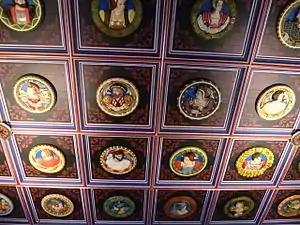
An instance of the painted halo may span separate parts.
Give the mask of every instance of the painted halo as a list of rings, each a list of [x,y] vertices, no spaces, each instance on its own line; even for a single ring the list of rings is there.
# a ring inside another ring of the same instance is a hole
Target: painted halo
[[[273,152],[269,149],[264,147],[254,147],[244,151],[239,157],[236,162],[236,167],[238,172],[241,176],[250,178],[259,176],[261,175],[274,164],[274,156]]]
[[[189,147],[185,147],[181,148],[174,152],[170,158],[170,162],[169,162],[171,170],[177,175],[179,176],[188,177],[193,176],[198,174],[206,167],[207,163],[207,156],[204,150],[201,149],[197,147],[191,146],[187,146]]]
[[[122,0],[112,6],[110,5],[109,0],[92,0],[91,7],[93,20],[98,29],[105,34],[112,37],[117,38],[121,38],[129,35],[136,31],[140,25],[142,20],[143,14],[142,4],[140,0],[126,0]]]
[[[24,5],[15,4],[13,0],[0,0],[0,19],[3,24],[7,27],[15,31],[22,32],[24,32],[32,30],[37,27],[40,23],[43,15],[41,2],[38,0],[26,0]]]
[[[300,195],[293,195],[283,200],[278,206],[277,210],[278,214],[284,217],[292,217],[300,215]]]
[[[246,196],[242,196],[240,197],[234,198],[230,200],[226,203],[224,207],[224,214],[231,218],[237,218],[244,217],[248,215],[253,211],[255,205],[254,201],[250,198]]]
[[[282,13],[278,21],[277,27],[277,31],[279,39],[286,47],[297,49],[295,48],[300,48],[300,39],[298,33],[299,35],[300,29],[300,21],[299,17],[300,9],[300,0],[295,0],[297,1],[294,1],[285,8]]]
[[[59,172],[64,168],[65,164],[65,158],[63,154],[60,150],[55,147],[51,145],[37,145],[31,149],[29,153],[29,160],[32,166],[36,169],[42,172],[51,174]]]
[[[171,198],[165,203],[164,207],[164,211],[167,216],[173,219],[181,219],[186,218],[194,214],[197,210],[197,205],[196,201],[192,198],[187,196],[176,196]]]
[[[56,217],[65,217],[71,214],[74,210],[74,206],[71,200],[65,196],[64,195],[56,194],[49,194],[42,198],[41,205],[44,211],[50,215]]]
[[[105,201],[103,207],[105,212],[110,216],[114,218],[124,218],[128,217],[134,213],[135,209],[135,205],[134,201],[127,197],[121,196],[112,196]]]
[[[291,138],[291,142],[294,146],[299,147],[300,147],[300,131],[298,131],[294,133]]]
[[[191,12],[191,23],[195,33],[201,36],[206,39],[215,39],[222,38],[227,32],[231,30],[236,20],[236,8],[235,4],[233,0],[197,0],[194,5]],[[211,19],[212,17],[217,18],[216,22]]]
[[[8,215],[13,211],[14,207],[13,202],[5,195],[1,193],[0,194],[0,216],[4,216]]]
[[[197,81],[194,81],[185,86],[180,92],[178,99],[178,106],[181,113],[187,118],[194,120],[200,120],[205,119],[213,115],[218,109],[221,103],[221,94],[218,88],[211,81],[205,80],[201,80]]]
[[[100,156],[100,163],[103,169],[112,174],[120,175],[129,173],[130,172],[136,167],[137,163],[137,158],[135,154],[130,150],[125,147],[119,146],[113,146],[104,150]]]
[[[259,116],[264,119],[267,120],[277,120],[282,118],[288,114],[289,113],[290,113],[294,106],[296,101],[296,97],[294,92],[291,88],[286,85],[282,85],[280,84],[278,85],[273,85],[265,89],[259,96],[256,103],[256,110]]]
[[[55,90],[52,85],[46,78],[36,75],[29,74],[20,77],[17,81],[14,86],[14,97],[19,106],[25,110],[32,113],[44,113],[52,109],[56,102],[56,94]]]
[[[0,139],[5,139],[9,138],[12,134],[11,128],[6,124],[4,123],[0,123]]]
[[[98,88],[96,97],[98,105],[103,112],[111,116],[118,117],[126,116],[133,112],[136,108],[139,102],[139,94],[137,89],[134,84],[127,80],[122,78],[110,78],[101,83]]]

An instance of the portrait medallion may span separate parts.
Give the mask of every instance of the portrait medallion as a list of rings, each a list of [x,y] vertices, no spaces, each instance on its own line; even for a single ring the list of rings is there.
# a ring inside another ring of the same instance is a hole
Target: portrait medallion
[[[287,47],[297,49],[295,48],[300,48],[300,34],[299,36],[300,30],[300,0],[295,0],[297,1],[294,1],[285,8],[282,13],[278,21],[277,28],[277,30],[278,36],[281,42]]]
[[[52,109],[55,104],[56,100],[56,94],[54,89],[51,83],[43,77],[35,75],[24,75],[18,79],[14,87],[14,96],[16,101],[20,107],[29,112],[34,113],[43,113],[48,111]]]
[[[292,110],[294,106],[296,101],[296,97],[294,91],[289,87],[285,85],[273,85],[264,90],[260,95],[257,100],[256,105],[256,110],[259,116],[264,119],[267,120],[277,120],[282,118],[288,114]]]
[[[264,147],[253,147],[243,152],[239,157],[236,162],[236,166],[238,173],[242,176],[251,178],[252,177],[256,177],[262,175],[267,169],[271,168],[274,162],[274,156],[273,152],[269,149]]]
[[[278,206],[277,210],[278,214],[284,217],[290,217],[299,216],[300,214],[300,195],[293,195],[283,200]]]
[[[121,196],[114,196],[109,198],[104,202],[104,203],[103,207],[105,212],[110,216],[116,218],[124,218],[129,216],[133,214],[135,210],[135,205],[134,201],[127,197]]]
[[[224,212],[228,217],[233,218],[237,218],[244,217],[250,214],[253,210],[255,205],[254,201],[250,198],[245,196],[241,196],[241,197],[234,198],[230,200],[225,204],[224,208]]]
[[[100,156],[100,163],[103,168],[104,169],[108,172],[112,174],[120,175],[129,173],[130,172],[136,167],[137,161],[136,155],[130,150],[125,147],[119,146],[113,146],[104,150]]]
[[[127,80],[122,78],[110,78],[112,79],[105,80],[98,88],[96,97],[98,105],[102,111],[111,116],[118,117],[126,116],[133,112],[136,108],[139,102],[139,94],[137,89],[134,84]]]
[[[198,174],[206,167],[207,163],[207,156],[205,152],[201,149],[197,147],[191,146],[187,146],[189,147],[184,147],[179,149],[174,152],[170,158],[170,162],[169,162],[171,170],[177,175],[179,176],[188,177],[193,176]]]
[[[32,30],[38,26],[41,21],[42,17],[42,8],[41,4],[39,0],[0,0],[0,19],[4,25],[13,30],[23,32]]]
[[[300,147],[300,131],[298,131],[294,133],[291,138],[291,142],[294,146],[299,147]]]
[[[186,218],[194,214],[197,210],[197,205],[196,201],[192,198],[187,196],[176,196],[171,198],[165,203],[164,207],[164,211],[167,216],[173,219],[181,219]]]
[[[14,207],[13,202],[5,195],[0,193],[0,216],[4,216],[8,215],[13,211]]]
[[[42,172],[51,174],[56,173],[60,171],[64,168],[65,164],[65,158],[61,151],[55,147],[50,145],[37,145],[31,149],[29,153],[29,160],[32,166],[36,169]]]
[[[5,139],[9,138],[12,134],[11,128],[6,124],[4,123],[0,123],[0,139]]]
[[[236,8],[235,4],[233,0],[197,0],[194,4],[191,13],[191,24],[196,34],[201,36],[206,39],[217,39],[223,37],[227,32],[231,30],[236,20]]]
[[[142,5],[140,0],[92,0],[92,6],[91,4],[92,12],[92,16],[95,24],[100,31],[109,36],[115,38],[121,38],[129,35],[136,31],[140,25],[142,20]]]
[[[42,198],[41,205],[44,211],[50,215],[56,217],[65,217],[71,214],[74,210],[74,206],[71,200],[65,196],[64,195],[56,194],[49,194]]]
[[[218,109],[221,103],[221,94],[219,90],[212,82],[204,80],[199,80],[201,81],[196,81],[192,82],[184,87],[180,92],[178,99],[178,106],[181,113],[186,117],[192,120],[201,120],[209,117],[213,115]]]

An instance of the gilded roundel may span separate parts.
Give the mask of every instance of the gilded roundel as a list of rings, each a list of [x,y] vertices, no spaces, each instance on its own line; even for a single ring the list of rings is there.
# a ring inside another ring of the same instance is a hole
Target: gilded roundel
[[[206,39],[213,39],[222,38],[227,32],[231,30],[236,20],[236,8],[235,4],[233,0],[197,0],[194,4],[191,14],[191,23],[195,33],[201,36]]]
[[[299,147],[300,147],[300,131],[297,131],[297,132],[293,134],[291,138],[291,142],[294,146]]]
[[[56,217],[65,217],[71,214],[74,210],[74,206],[71,200],[65,196],[64,195],[56,194],[49,194],[44,197],[41,202],[41,205],[44,211],[50,215]]]
[[[119,146],[113,146],[104,150],[100,156],[100,163],[103,168],[104,169],[108,172],[112,174],[120,175],[129,173],[130,172],[136,167],[137,162],[137,158],[135,154],[130,150],[125,147]]]
[[[65,158],[61,151],[55,147],[50,145],[37,145],[31,149],[29,153],[29,160],[32,166],[36,169],[42,172],[51,174],[56,173],[60,171],[64,168],[65,164]]]
[[[291,112],[296,102],[296,97],[294,92],[291,88],[286,85],[280,85],[282,84],[278,85],[274,85],[267,88],[261,93],[257,100],[256,106],[256,110],[259,116],[264,119],[267,120],[277,120],[282,118]]]
[[[40,0],[0,0],[0,19],[3,24],[7,27],[15,31],[23,32],[30,31],[37,27],[40,23],[42,19],[43,14],[42,10],[42,6]]]
[[[190,147],[185,147],[179,149],[173,153],[170,159],[170,167],[173,172],[179,176],[188,177],[193,176],[198,174],[206,167],[207,163],[207,156],[205,152],[201,149],[197,147],[189,146]]]
[[[164,211],[167,216],[173,219],[183,219],[188,217],[194,214],[197,210],[197,205],[196,201],[192,198],[187,196],[176,196],[171,198],[165,203],[164,207]]]
[[[5,139],[9,138],[12,134],[11,128],[6,124],[4,123],[0,123],[0,139]]]
[[[140,0],[92,0],[92,16],[95,24],[100,31],[109,36],[116,38],[121,38],[129,35],[136,31],[140,25],[142,20],[143,12],[142,8],[142,4]]]
[[[243,152],[239,157],[236,162],[236,167],[239,174],[244,177],[256,177],[262,175],[267,169],[271,168],[274,162],[274,156],[273,152],[269,149],[264,147],[253,147]]]
[[[239,218],[244,217],[250,214],[253,210],[255,205],[254,201],[250,198],[246,196],[242,196],[240,197],[234,198],[230,200],[226,203],[224,207],[224,214],[231,218]]]
[[[130,216],[134,213],[135,209],[135,204],[133,200],[127,197],[123,196],[112,196],[105,201],[103,207],[105,212],[110,216],[116,218],[125,218]]]
[[[134,84],[127,80],[122,78],[112,78],[104,81],[98,88],[96,97],[98,105],[103,112],[111,116],[118,117],[126,116],[133,112],[136,108],[139,102],[139,94],[137,89]]]
[[[278,21],[277,30],[278,36],[281,42],[287,47],[297,49],[295,48],[300,48],[300,39],[299,35],[300,29],[300,0],[295,0],[297,1],[294,1],[285,8],[282,13]]]
[[[178,106],[181,113],[187,118],[194,120],[200,120],[205,119],[213,115],[218,109],[221,103],[221,94],[218,88],[211,81],[203,80],[194,81],[186,85],[180,92],[178,99]]]
[[[0,194],[0,216],[6,216],[8,215],[13,211],[14,207],[13,203],[10,198],[5,195],[1,193]]]
[[[290,217],[299,216],[300,214],[300,195],[293,195],[283,200],[278,206],[277,210],[278,214],[284,217]]]
[[[52,109],[56,102],[56,94],[55,90],[53,86],[47,79],[37,75],[29,75],[31,74],[22,76],[18,79],[14,86],[14,96],[16,101],[20,107],[27,111],[31,113],[44,113]]]

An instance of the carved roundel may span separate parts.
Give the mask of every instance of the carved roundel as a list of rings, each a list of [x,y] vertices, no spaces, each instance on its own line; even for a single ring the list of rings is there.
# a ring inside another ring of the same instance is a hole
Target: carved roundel
[[[52,109],[56,102],[56,94],[55,90],[53,86],[46,78],[36,75],[27,74],[19,78],[14,86],[14,96],[16,101],[20,107],[27,111],[31,113],[44,113]]]
[[[194,120],[202,120],[207,118],[213,115],[218,109],[221,103],[221,94],[217,86],[210,81],[204,80],[197,80],[199,81],[194,81],[186,85],[180,92],[178,99],[178,106],[181,113],[187,118]]]
[[[300,195],[293,195],[283,200],[278,206],[277,210],[278,214],[284,217],[290,217],[299,216],[300,214]]]
[[[126,116],[132,113],[136,108],[139,102],[139,94],[137,89],[134,84],[127,80],[122,78],[110,78],[101,83],[98,88],[96,97],[98,105],[103,112],[111,116],[118,117]]]
[[[56,194],[49,194],[44,197],[41,202],[41,205],[44,211],[50,215],[56,217],[65,217],[71,214],[74,210],[74,206],[71,200],[65,196],[64,195]]]

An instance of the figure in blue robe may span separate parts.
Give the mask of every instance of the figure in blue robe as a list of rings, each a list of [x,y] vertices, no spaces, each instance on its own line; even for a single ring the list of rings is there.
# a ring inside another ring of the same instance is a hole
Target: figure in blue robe
[[[11,21],[12,23],[20,25],[24,25],[29,24],[34,16],[34,12],[35,6],[33,0],[2,0],[2,6],[4,10],[5,13]]]
[[[109,28],[117,30],[123,29],[127,28],[129,24],[133,22],[135,15],[135,7],[132,1],[133,0],[99,0],[99,15],[101,19]]]

